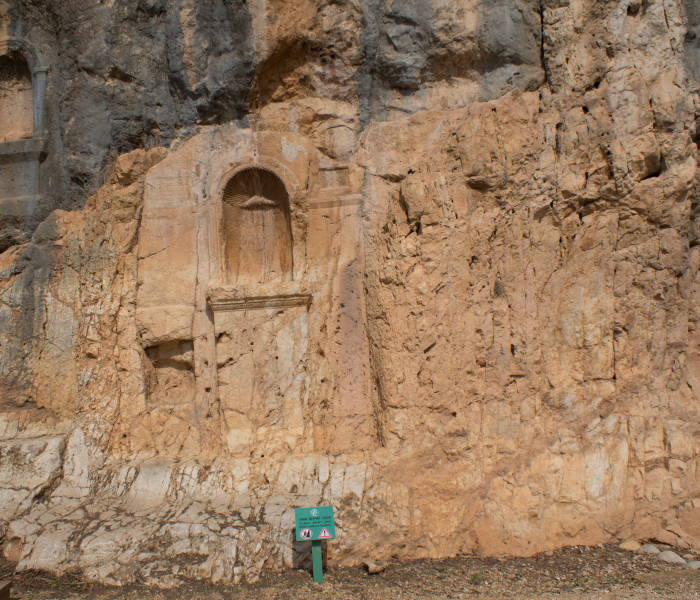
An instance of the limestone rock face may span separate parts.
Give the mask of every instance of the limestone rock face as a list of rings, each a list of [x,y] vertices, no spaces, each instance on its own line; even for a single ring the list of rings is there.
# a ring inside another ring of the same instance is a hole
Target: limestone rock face
[[[235,582],[302,563],[310,549],[293,541],[294,507],[334,504],[338,537],[327,549],[335,565],[477,553],[527,555],[565,545],[647,539],[700,552],[700,296],[697,179],[698,9],[682,1],[419,0],[216,2],[197,0],[94,3],[0,1],[0,114],[14,114],[10,98],[23,98],[13,139],[0,139],[0,399],[0,541],[4,555],[23,569],[81,572],[91,580],[120,584],[137,580],[169,587],[185,576]]]

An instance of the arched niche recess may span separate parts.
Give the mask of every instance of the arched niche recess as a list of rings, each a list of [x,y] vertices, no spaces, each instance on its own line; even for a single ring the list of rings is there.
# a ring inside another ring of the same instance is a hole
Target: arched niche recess
[[[228,284],[251,285],[292,280],[293,268],[292,235],[291,231],[289,195],[283,182],[273,171],[260,167],[247,167],[232,175],[224,188],[222,200],[222,238],[224,242],[224,278]]]
[[[34,116],[32,82],[32,74],[28,62],[22,53],[17,51],[10,51],[0,56],[0,142],[27,139],[33,137],[34,127]]]
[[[31,47],[27,41],[13,37],[0,40],[0,142],[34,138],[44,135],[44,101],[48,69],[41,54]]]

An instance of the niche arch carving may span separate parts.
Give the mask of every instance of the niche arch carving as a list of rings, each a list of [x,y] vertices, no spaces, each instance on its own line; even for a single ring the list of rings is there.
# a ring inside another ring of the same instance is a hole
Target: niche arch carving
[[[210,255],[214,260],[211,278],[207,286],[207,303],[214,313],[253,309],[290,307],[311,304],[311,295],[306,275],[307,173],[298,173],[280,158],[260,153],[252,161],[241,161],[223,170],[211,181],[214,203],[211,213]]]
[[[0,141],[11,141],[41,136],[44,132],[44,101],[48,69],[40,53],[36,52],[25,40],[14,38],[0,39],[0,123],[14,121],[22,131],[5,131],[0,128]]]
[[[224,262],[224,283],[238,285],[252,285],[291,281],[293,277],[293,247],[290,214],[290,201],[289,194],[282,179],[272,170],[261,166],[247,166],[235,172],[225,184],[222,195],[221,238],[223,242]]]
[[[43,194],[48,182],[48,171],[55,162],[46,163],[49,150],[49,141],[45,128],[45,94],[48,70],[41,55],[24,40],[12,37],[0,39],[0,227],[3,231],[4,242],[0,246],[0,251],[25,239],[34,226],[36,219],[48,210]]]
[[[32,138],[34,128],[33,121],[33,107],[31,73],[26,59],[19,53],[13,52],[0,56],[0,142]]]

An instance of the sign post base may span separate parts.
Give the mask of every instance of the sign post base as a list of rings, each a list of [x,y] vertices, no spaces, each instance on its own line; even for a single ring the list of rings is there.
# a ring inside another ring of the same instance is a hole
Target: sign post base
[[[313,581],[317,583],[323,583],[322,556],[322,544],[321,540],[313,540],[312,543],[313,580]]]

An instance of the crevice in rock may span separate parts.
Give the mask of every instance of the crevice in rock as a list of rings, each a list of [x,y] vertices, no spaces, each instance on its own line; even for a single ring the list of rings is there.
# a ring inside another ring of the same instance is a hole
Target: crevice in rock
[[[550,76],[547,65],[545,46],[545,32],[544,15],[545,9],[544,4],[545,0],[539,0],[540,31],[540,57],[541,65],[544,75],[544,80],[541,85],[549,84],[550,80]]]

